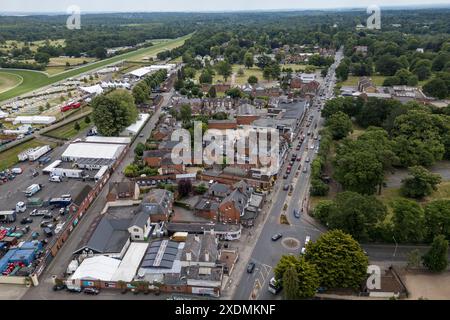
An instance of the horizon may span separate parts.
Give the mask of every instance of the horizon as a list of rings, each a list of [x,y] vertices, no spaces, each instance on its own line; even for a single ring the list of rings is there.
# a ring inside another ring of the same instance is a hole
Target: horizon
[[[273,12],[318,11],[329,11],[358,10],[365,9],[368,5],[375,4],[385,9],[392,10],[408,8],[412,9],[421,9],[450,7],[450,3],[446,2],[423,3],[423,0],[413,1],[413,4],[405,4],[403,0],[396,0],[385,2],[387,0],[382,0],[377,3],[373,3],[369,0],[364,0],[362,4],[355,5],[345,4],[352,1],[345,0],[341,0],[339,4],[333,3],[329,6],[325,5],[326,1],[322,5],[318,4],[310,6],[306,5],[297,7],[284,7],[281,5],[275,8],[264,7],[264,5],[258,8],[245,8],[241,7],[237,8],[200,9],[196,8],[190,9],[180,6],[180,9],[161,8],[143,9],[142,4],[135,6],[129,5],[128,8],[133,7],[133,10],[124,9],[116,8],[118,9],[105,10],[97,8],[90,10],[83,10],[87,7],[80,4],[88,0],[79,0],[79,6],[83,14],[107,14],[130,13],[218,13]],[[0,15],[58,15],[66,15],[65,6],[59,3],[57,9],[47,9],[46,4],[51,0],[43,0],[44,4],[38,9],[20,9],[20,7],[30,8],[30,6],[9,4],[0,11]],[[106,6],[111,7],[111,2],[107,2]],[[322,0],[312,1],[315,2],[321,2]],[[177,2],[177,0],[171,2]]]

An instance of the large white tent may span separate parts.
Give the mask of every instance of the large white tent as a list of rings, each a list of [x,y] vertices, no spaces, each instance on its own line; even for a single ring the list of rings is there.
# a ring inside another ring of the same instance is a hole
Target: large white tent
[[[95,256],[84,259],[83,261],[74,273],[70,278],[72,280],[92,280],[111,281],[113,276],[116,272],[121,262],[121,261],[116,259],[104,256]]]
[[[125,145],[121,144],[111,144],[89,143],[71,143],[68,147],[64,152],[61,157],[65,161],[75,161],[82,158],[95,159],[117,159],[125,147]]]

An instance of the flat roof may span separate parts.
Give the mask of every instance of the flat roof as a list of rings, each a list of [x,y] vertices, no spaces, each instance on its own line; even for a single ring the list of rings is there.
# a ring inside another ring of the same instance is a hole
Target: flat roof
[[[96,256],[84,259],[73,275],[69,279],[78,279],[112,281],[112,277],[116,272],[121,262],[121,261],[116,259],[104,256]]]
[[[112,277],[111,281],[120,281],[131,282],[135,276],[142,260],[147,250],[149,243],[132,242],[129,247],[119,266],[116,271]]]
[[[133,133],[134,134],[135,134],[142,128],[144,124],[150,116],[149,114],[139,114],[139,118],[136,122],[125,129],[125,130]]]
[[[90,137],[86,137],[85,140],[86,142],[95,143],[106,143],[127,144],[131,143],[131,138],[127,137],[112,137],[94,136],[88,136]]]
[[[108,144],[86,143],[74,143],[69,145],[62,155],[61,158],[85,158],[108,159],[116,159],[120,154],[125,147],[125,146],[117,144]]]

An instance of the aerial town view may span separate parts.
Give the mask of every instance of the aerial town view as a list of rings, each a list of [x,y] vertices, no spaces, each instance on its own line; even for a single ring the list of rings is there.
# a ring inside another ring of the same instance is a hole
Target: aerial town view
[[[450,300],[449,242],[450,236],[450,3],[446,1],[324,1],[178,1],[22,1],[2,2],[0,9],[0,300],[143,300],[147,301],[180,300],[201,304],[239,301],[276,304],[286,300]],[[183,309],[180,314],[199,311]]]

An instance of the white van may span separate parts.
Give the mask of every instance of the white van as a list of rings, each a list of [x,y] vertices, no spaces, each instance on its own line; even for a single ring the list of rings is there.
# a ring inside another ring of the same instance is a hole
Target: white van
[[[20,168],[12,168],[11,171],[12,173],[17,174],[22,174],[23,170]]]
[[[51,182],[62,182],[62,178],[59,176],[54,175],[50,177],[49,180]]]

